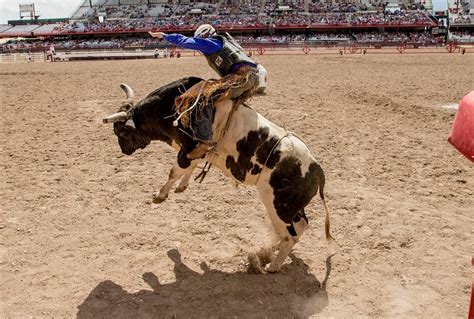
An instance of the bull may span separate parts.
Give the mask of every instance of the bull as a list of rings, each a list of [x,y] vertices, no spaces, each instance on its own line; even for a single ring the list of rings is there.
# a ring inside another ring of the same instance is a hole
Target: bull
[[[268,266],[261,256],[260,261],[269,273],[278,272],[293,247],[308,227],[308,219],[305,213],[305,208],[318,191],[326,212],[325,230],[327,239],[331,239],[329,220],[329,210],[324,197],[325,174],[302,140],[269,120],[254,110],[244,105],[234,106],[231,100],[220,101],[216,103],[216,111],[213,123],[214,138],[218,144],[214,153],[208,153],[203,159],[191,160],[186,156],[198,143],[192,139],[189,129],[177,121],[177,114],[174,107],[175,98],[202,79],[187,77],[168,84],[152,92],[138,102],[133,103],[134,95],[133,91],[127,84],[120,84],[128,99],[118,112],[103,119],[103,123],[113,123],[114,132],[117,137],[121,150],[124,154],[131,155],[138,149],[142,149],[155,140],[166,142],[178,151],[177,159],[171,170],[167,181],[161,188],[158,195],[154,195],[154,202],[159,203],[167,199],[170,191],[176,182],[181,179],[175,191],[182,192],[188,187],[190,178],[197,165],[206,159],[235,181],[257,187],[261,200],[266,209],[279,242],[273,248],[279,252],[274,256]]]

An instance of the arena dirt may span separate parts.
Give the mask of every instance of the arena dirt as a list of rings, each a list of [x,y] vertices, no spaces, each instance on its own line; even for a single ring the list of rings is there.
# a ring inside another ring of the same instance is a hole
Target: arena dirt
[[[159,86],[188,75],[214,77],[203,58],[59,63],[0,64],[1,103],[0,206],[0,311],[1,317],[156,318],[218,318],[227,317],[258,318],[347,318],[351,317],[458,318],[466,317],[472,277],[470,260],[474,252],[474,166],[446,142],[456,111],[436,106],[457,102],[474,87],[472,71],[474,56],[453,54],[381,55],[358,55],[285,56],[259,57],[270,73],[268,95],[254,99],[251,104],[258,112],[303,137],[326,172],[328,201],[332,209],[332,231],[336,244],[325,241],[323,204],[316,198],[307,207],[311,225],[278,275],[247,274],[247,254],[271,242],[271,230],[255,188],[236,185],[214,169],[202,184],[192,183],[185,193],[172,193],[163,204],[152,204],[152,195],[164,183],[177,153],[158,141],[130,156],[122,155],[110,125],[102,125],[101,118],[117,110],[124,96],[118,85],[124,81],[134,88],[138,98]]]

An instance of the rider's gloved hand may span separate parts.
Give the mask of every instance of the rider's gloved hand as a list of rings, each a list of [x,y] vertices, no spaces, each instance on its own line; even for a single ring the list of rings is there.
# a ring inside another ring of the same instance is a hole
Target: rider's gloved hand
[[[155,32],[149,31],[148,33],[153,37],[160,39],[160,40],[164,38],[165,33],[161,32]]]

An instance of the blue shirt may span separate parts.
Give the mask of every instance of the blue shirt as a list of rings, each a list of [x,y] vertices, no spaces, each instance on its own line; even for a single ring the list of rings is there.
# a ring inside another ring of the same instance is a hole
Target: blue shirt
[[[188,49],[199,51],[205,55],[210,55],[217,52],[221,50],[223,46],[223,43],[221,39],[213,37],[209,38],[187,37],[183,35],[179,34],[165,34],[164,37],[165,40],[177,46],[182,47]],[[257,65],[253,63],[246,62],[243,62],[232,65],[231,73],[233,73],[242,66],[247,65],[254,67],[257,67]]]
[[[189,37],[179,34],[165,34],[164,37],[165,40],[177,46],[182,47],[188,49],[195,50],[199,51],[205,55],[210,55],[219,51],[222,49],[223,43],[220,39],[216,38],[207,38]]]

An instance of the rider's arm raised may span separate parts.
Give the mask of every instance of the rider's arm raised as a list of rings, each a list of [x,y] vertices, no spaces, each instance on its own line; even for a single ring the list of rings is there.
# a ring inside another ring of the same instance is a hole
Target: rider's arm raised
[[[195,50],[199,51],[206,55],[209,55],[221,50],[223,44],[221,40],[216,38],[207,38],[187,37],[180,34],[165,34],[163,38],[167,41],[177,46],[188,49]]]

